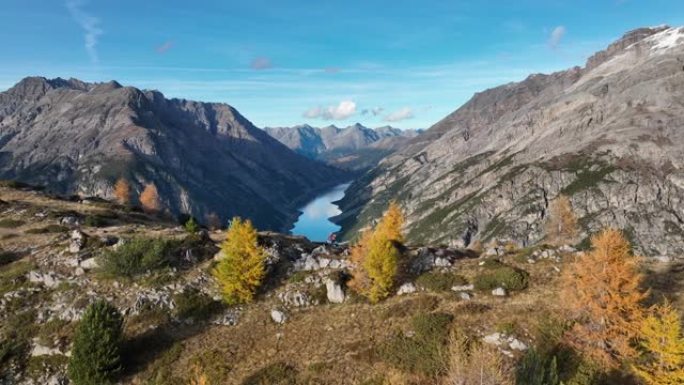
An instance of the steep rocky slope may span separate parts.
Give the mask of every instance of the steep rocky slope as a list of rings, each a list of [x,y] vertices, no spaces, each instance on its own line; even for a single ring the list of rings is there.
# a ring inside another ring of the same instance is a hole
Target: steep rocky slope
[[[301,154],[310,158],[320,160],[338,167],[354,170],[362,170],[375,166],[379,160],[396,150],[399,149],[418,134],[420,130],[409,129],[403,130],[388,126],[372,129],[358,123],[344,128],[339,128],[333,125],[321,128],[304,125],[289,127],[265,127],[266,132],[290,148]]]
[[[253,219],[260,228],[285,229],[291,223],[298,206],[322,189],[333,185],[346,177],[343,172],[310,160],[293,152],[256,127],[229,105],[206,103],[166,98],[157,91],[143,91],[115,83],[90,84],[75,80],[33,78],[24,79],[12,88],[0,94],[0,179],[13,179],[45,187],[57,193],[112,197],[114,180],[120,177],[128,178],[136,192],[140,192],[146,183],[154,183],[158,189],[163,206],[173,214],[188,213],[202,220],[208,213],[215,213],[225,220],[235,214]]]
[[[548,75],[531,75],[522,82],[508,84],[476,94],[470,101],[409,143],[404,150],[394,153],[352,185],[342,204],[344,214],[337,218],[349,238],[378,216],[389,200],[397,198],[408,213],[408,240],[466,245],[476,240],[510,239],[526,245],[541,240],[549,202],[561,193],[569,195],[583,230],[582,238],[603,225],[624,228],[641,252],[647,255],[683,256],[684,247],[684,28],[655,27],[632,31],[603,51],[591,57],[584,68],[577,67]]]

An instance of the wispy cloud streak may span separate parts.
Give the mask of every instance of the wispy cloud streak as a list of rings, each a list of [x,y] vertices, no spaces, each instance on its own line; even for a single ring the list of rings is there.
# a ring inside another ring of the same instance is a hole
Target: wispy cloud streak
[[[67,0],[66,6],[72,17],[84,31],[84,46],[89,56],[92,63],[95,64],[99,62],[99,59],[97,51],[98,37],[103,34],[103,30],[100,27],[100,19],[84,11],[82,6],[85,4],[85,0]]]

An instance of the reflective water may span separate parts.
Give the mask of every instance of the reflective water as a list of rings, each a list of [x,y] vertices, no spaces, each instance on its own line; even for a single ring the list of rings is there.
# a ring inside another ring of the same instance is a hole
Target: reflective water
[[[326,241],[330,233],[337,231],[341,228],[329,220],[330,217],[340,214],[341,212],[337,206],[331,202],[333,202],[343,198],[345,189],[351,185],[347,183],[337,186],[314,199],[301,209],[302,213],[291,231],[295,235],[302,235],[313,241]]]

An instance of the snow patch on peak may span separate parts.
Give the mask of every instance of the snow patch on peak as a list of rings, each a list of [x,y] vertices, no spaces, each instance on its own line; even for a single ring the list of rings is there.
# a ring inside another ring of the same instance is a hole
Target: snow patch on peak
[[[679,44],[684,43],[684,28],[669,28],[650,37],[648,41],[654,44],[651,49],[657,53],[661,53],[679,45]]]

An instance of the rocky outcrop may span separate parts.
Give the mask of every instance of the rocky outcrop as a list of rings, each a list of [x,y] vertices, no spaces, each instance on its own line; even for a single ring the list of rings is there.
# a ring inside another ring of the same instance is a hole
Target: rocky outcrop
[[[479,93],[462,107],[413,140],[401,151],[395,152],[353,184],[340,205],[344,213],[336,218],[349,238],[380,216],[390,200],[398,200],[407,214],[408,241],[466,246],[476,241],[501,240],[527,245],[542,241],[549,203],[560,194],[569,195],[583,231],[578,241],[586,243],[588,236],[603,226],[623,228],[638,251],[649,256],[684,256],[684,132],[680,128],[684,123],[684,29],[660,27],[634,31],[590,59],[587,65],[548,75],[531,75],[522,82],[509,84]]]
[[[165,98],[161,93],[122,86],[115,82],[96,84],[70,79],[25,78],[12,88],[0,94],[0,179],[13,179],[45,187],[50,191],[64,195],[96,196],[112,198],[115,179],[128,178],[136,198],[147,183],[155,183],[164,210],[174,214],[190,214],[202,221],[212,212],[224,221],[235,215],[251,218],[260,229],[286,230],[296,216],[298,207],[322,189],[332,186],[347,178],[345,173],[296,154],[255,126],[229,105]]]
[[[304,125],[289,127],[266,127],[265,131],[291,149],[312,159],[316,159],[338,167],[354,170],[362,170],[376,165],[378,161],[395,150],[399,149],[423,130],[408,129],[404,130],[388,126],[372,129],[357,123],[351,126],[340,128],[333,125],[321,128]]]

